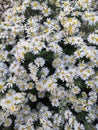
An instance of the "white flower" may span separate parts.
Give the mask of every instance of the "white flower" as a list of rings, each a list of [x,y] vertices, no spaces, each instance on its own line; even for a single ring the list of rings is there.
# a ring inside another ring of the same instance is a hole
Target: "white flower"
[[[35,95],[29,94],[28,93],[28,98],[29,98],[31,102],[36,102],[37,101],[37,97]]]
[[[44,98],[45,96],[45,92],[38,92],[38,97],[40,98]]]
[[[49,73],[49,69],[47,67],[43,67],[41,71],[41,78],[42,78],[46,77]]]
[[[2,99],[0,102],[0,106],[1,104],[2,108],[8,108],[9,110],[9,108],[12,104],[12,98],[7,98],[9,99]]]
[[[72,87],[71,91],[73,92],[71,93],[78,94],[80,92],[80,88],[78,86],[74,86],[75,87]]]
[[[45,60],[43,58],[39,57],[35,59],[34,62],[36,65],[36,66],[41,67],[39,66],[43,67],[45,63]]]
[[[19,130],[24,130],[22,129],[26,130],[26,125],[22,125],[22,124],[19,126]]]
[[[64,127],[64,130],[73,130],[67,122]]]
[[[4,84],[4,82],[2,81],[0,81],[0,93],[4,93],[4,92],[7,88]]]
[[[13,103],[15,104],[19,104],[23,102],[24,100],[24,94],[22,93],[15,93],[17,94],[13,95]]]
[[[6,64],[5,64],[1,62],[0,63],[0,78],[1,78],[5,77],[8,72],[8,68],[7,68]]]
[[[53,130],[51,129],[52,125],[51,121],[43,119],[43,121],[41,118],[41,121],[43,128],[49,130]]]
[[[9,80],[8,78],[6,86],[10,88],[14,86],[13,85],[16,81],[16,77],[11,77],[13,76],[9,77]]]
[[[97,130],[98,130],[98,124],[95,125],[97,126],[95,126]]]
[[[76,121],[74,121],[74,129],[77,130],[82,129],[80,130],[85,130],[84,126]]]
[[[65,119],[67,119],[71,117],[72,116],[72,112],[70,110],[66,110],[64,113]]]
[[[35,81],[37,79],[36,75],[37,77],[38,67],[37,66],[31,63],[29,65],[29,69],[31,73],[30,75],[33,80]]]
[[[43,82],[44,81],[40,81],[36,83],[36,89],[40,92],[46,91],[45,90],[45,86]]]
[[[62,54],[63,49],[62,51],[62,49],[58,44],[54,43],[50,43],[49,46],[51,51],[53,51],[55,53]]]
[[[9,127],[12,123],[12,120],[10,118],[6,118],[8,119],[5,119],[4,124],[5,127]]]
[[[50,100],[53,107],[58,107],[60,104],[59,100],[55,98],[51,98],[50,96]]]
[[[94,44],[97,45],[98,45],[98,34],[91,33],[93,34],[89,34],[88,39],[89,42]]]
[[[59,127],[59,123],[60,124],[62,119],[60,115],[59,114],[55,114],[53,117],[53,121],[55,125],[56,123]]]
[[[35,10],[40,9],[40,5],[39,2],[35,1],[34,1],[29,4],[31,4],[31,8]]]
[[[46,6],[46,8],[45,6],[42,10],[43,15],[46,16],[50,15],[51,13],[51,9],[50,8]]]
[[[54,91],[52,90],[56,89],[57,85],[58,84],[50,80],[47,80],[45,87],[47,91]]]

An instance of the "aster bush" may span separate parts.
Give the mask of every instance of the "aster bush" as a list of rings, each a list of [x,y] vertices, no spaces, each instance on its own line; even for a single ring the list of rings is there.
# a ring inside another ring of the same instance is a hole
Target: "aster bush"
[[[7,9],[2,15],[2,18],[0,22],[0,130],[94,130],[98,130],[98,123],[97,125],[98,113],[97,99],[98,89],[98,15],[95,9],[97,6],[97,2],[93,0],[16,0],[14,1],[10,0],[11,8]]]

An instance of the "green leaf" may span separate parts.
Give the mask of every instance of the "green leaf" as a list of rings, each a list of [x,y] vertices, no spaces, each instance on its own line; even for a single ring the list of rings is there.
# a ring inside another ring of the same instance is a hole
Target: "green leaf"
[[[86,121],[84,121],[85,130],[93,130],[93,128],[91,124]]]

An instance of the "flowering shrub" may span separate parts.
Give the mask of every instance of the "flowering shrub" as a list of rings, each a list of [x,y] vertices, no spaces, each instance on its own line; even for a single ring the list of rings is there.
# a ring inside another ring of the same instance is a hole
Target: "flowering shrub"
[[[10,8],[3,14],[2,19],[0,26],[0,126],[1,126],[0,130],[7,128],[10,130],[76,130],[98,130],[98,126],[97,122],[98,114],[97,98],[98,88],[98,17],[94,10],[96,3],[92,0],[35,0],[17,0],[12,3],[12,8]]]

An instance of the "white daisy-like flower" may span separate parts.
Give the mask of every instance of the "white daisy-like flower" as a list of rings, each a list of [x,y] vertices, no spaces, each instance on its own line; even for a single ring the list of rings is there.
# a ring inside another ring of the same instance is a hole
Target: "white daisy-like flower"
[[[49,16],[51,13],[51,9],[50,8],[46,6],[46,8],[45,6],[42,10],[43,15],[45,16]]]
[[[9,127],[12,123],[12,120],[10,118],[6,118],[8,119],[5,119],[4,124],[5,127]]]
[[[41,71],[41,78],[42,78],[46,77],[49,73],[49,69],[47,67],[43,67]]]
[[[65,119],[67,119],[72,116],[72,112],[70,110],[66,110],[64,113]]]
[[[40,9],[40,5],[39,2],[35,1],[34,1],[29,4],[31,4],[31,8],[35,10]]]
[[[4,84],[4,82],[2,81],[0,81],[0,93],[4,93],[4,92],[7,88]]]
[[[73,88],[72,86],[71,92],[75,94],[77,94],[81,91],[79,87],[78,86],[74,86]]]
[[[41,66],[42,68],[45,63],[45,60],[41,57],[39,57],[35,59],[34,62],[36,65],[36,66],[40,67]]]
[[[8,78],[6,86],[10,88],[14,86],[13,85],[16,81],[16,77],[11,77],[13,76],[9,77],[9,80]]]

